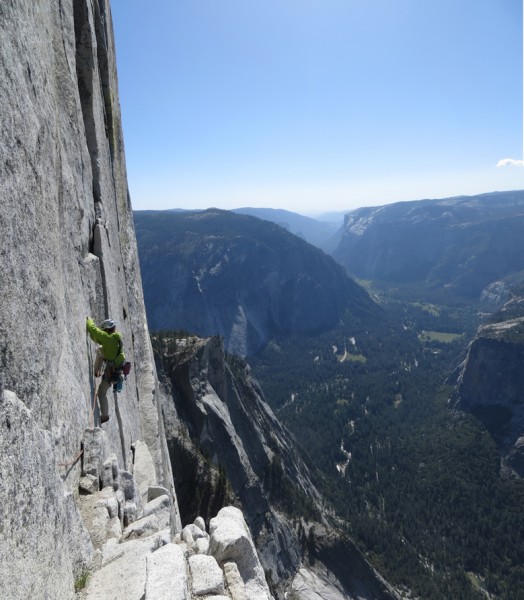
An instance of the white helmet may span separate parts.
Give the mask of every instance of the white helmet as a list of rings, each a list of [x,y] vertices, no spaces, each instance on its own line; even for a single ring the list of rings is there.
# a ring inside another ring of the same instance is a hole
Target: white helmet
[[[112,329],[116,327],[116,323],[111,319],[106,319],[101,323],[100,328],[103,330],[108,330]]]

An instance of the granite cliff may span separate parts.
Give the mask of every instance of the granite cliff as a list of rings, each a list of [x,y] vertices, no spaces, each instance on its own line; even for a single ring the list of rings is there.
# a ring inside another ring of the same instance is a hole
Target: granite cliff
[[[524,361],[524,297],[521,290],[499,311],[485,324],[480,327],[476,336],[469,346],[466,358],[458,370],[457,388],[451,403],[458,409],[470,412],[481,420],[496,442],[502,457],[502,474],[509,476],[524,477],[524,372],[522,368]]]
[[[352,276],[384,283],[390,286],[411,286],[419,295],[432,297],[438,300],[483,301],[496,308],[502,305],[509,297],[509,289],[524,278],[524,239],[521,234],[524,220],[524,191],[498,192],[474,196],[398,203],[385,206],[357,209],[347,214],[341,239],[332,256],[344,266]]]

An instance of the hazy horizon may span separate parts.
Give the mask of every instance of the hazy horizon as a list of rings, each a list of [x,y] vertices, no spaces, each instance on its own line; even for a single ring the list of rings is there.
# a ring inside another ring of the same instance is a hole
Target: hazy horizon
[[[133,206],[138,209],[191,208],[253,206],[276,206],[293,211],[343,211],[398,202],[503,191],[524,188],[522,70],[522,0],[464,0],[458,3],[451,0],[405,0],[364,3],[353,0],[267,2],[257,5],[233,0],[211,3],[202,0],[158,1],[154,10],[145,10],[139,0],[112,0],[121,104],[130,191]]]

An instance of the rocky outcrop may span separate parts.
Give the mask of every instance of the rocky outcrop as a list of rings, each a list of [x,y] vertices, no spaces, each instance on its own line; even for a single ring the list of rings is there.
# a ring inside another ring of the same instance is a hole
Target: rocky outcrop
[[[243,595],[251,600],[267,600],[270,596],[263,570],[258,559],[257,553],[253,544],[249,530],[240,511],[233,507],[226,507],[220,511],[216,518],[212,519],[210,525],[211,537],[209,551],[221,564],[236,565],[236,569],[230,566],[228,570],[234,576],[236,580],[245,582]]]
[[[521,234],[524,222],[524,191],[485,194],[477,196],[397,203],[385,206],[357,209],[347,214],[341,239],[332,256],[344,266],[352,276],[398,286],[416,286],[417,293],[432,297],[438,300],[446,299],[480,301],[498,307],[507,299],[506,288],[517,279],[522,281],[524,270],[524,239]]]
[[[524,476],[524,372],[522,368],[524,361],[524,299],[514,297],[501,311],[494,316],[494,321],[480,327],[475,338],[470,345],[466,358],[459,370],[456,391],[452,399],[452,406],[472,413],[482,421],[497,443],[502,456],[502,471],[507,475]]]
[[[81,517],[94,549],[94,558],[76,582],[77,600],[188,600],[202,597],[219,596],[224,600],[256,599],[272,600],[257,554],[241,512],[233,507],[225,508],[211,521],[209,534],[201,517],[174,536],[173,518],[176,500],[168,490],[157,485],[147,486],[145,497],[143,491],[151,479],[149,471],[145,476],[139,465],[149,460],[147,447],[140,448],[141,458],[136,450],[130,472],[120,469],[115,456],[107,454],[108,441],[106,433],[97,427],[86,432],[85,453],[91,458],[84,468],[85,477],[91,481],[89,488],[81,487],[83,492],[78,500]],[[235,580],[231,573],[239,575]]]
[[[200,336],[220,335],[224,337],[226,349],[243,357],[255,354],[275,336],[297,334],[315,334],[333,327],[341,318],[368,323],[382,317],[382,312],[363,288],[349,278],[343,268],[327,255],[275,224],[248,216],[216,209],[196,212],[150,211],[134,212],[141,265],[145,286],[145,300],[151,330],[185,330]]]

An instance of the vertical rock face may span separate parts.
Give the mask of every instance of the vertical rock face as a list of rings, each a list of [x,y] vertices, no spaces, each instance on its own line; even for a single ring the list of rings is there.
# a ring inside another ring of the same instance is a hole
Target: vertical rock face
[[[502,457],[502,471],[505,475],[524,477],[524,371],[522,367],[524,363],[524,298],[510,301],[495,317],[496,322],[481,326],[468,350],[468,354],[461,368],[454,400],[455,405],[460,409],[471,412],[483,422],[497,444]]]
[[[124,467],[129,461],[132,443],[141,438],[149,448],[160,484],[173,488],[156,398],[156,378],[145,317],[124,158],[110,9],[107,0],[4,0],[0,6],[0,386],[6,392],[0,395],[0,503],[2,514],[0,530],[0,589],[3,598],[71,598],[74,580],[86,568],[92,549],[83,537],[81,521],[70,493],[78,488],[81,461],[62,467],[79,453],[84,430],[91,420],[94,381],[92,375],[93,345],[86,336],[85,319],[89,314],[98,320],[109,316],[117,321],[133,371],[119,397],[118,410],[111,399],[111,419],[106,427],[110,448]]]
[[[234,495],[240,503],[260,553],[262,563],[274,582],[282,582],[297,570],[301,559],[300,545],[290,520],[279,515],[275,509],[275,496],[289,508],[295,500],[296,518],[300,516],[299,500],[313,507],[320,497],[311,481],[308,469],[301,458],[289,433],[283,428],[262,398],[256,383],[249,376],[246,365],[234,358],[232,364],[226,364],[223,345],[219,338],[200,339],[195,337],[180,341],[155,338],[155,348],[160,376],[170,390],[171,399],[165,398],[164,412],[166,424],[166,433],[176,477],[185,482],[194,481],[192,486],[177,485],[182,521],[191,521],[197,513],[212,517],[220,506],[216,506],[219,482],[209,485],[207,497],[200,500],[200,507],[195,503],[195,488],[204,491],[203,479],[209,478],[201,463],[211,462],[225,471]],[[271,502],[268,478],[271,464],[277,459],[281,465],[279,486],[275,485]],[[229,501],[229,497],[222,497],[222,503]]]

